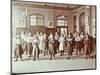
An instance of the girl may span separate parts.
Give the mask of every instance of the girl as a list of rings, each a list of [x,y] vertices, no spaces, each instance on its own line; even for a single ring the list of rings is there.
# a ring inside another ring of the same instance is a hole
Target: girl
[[[84,44],[85,56],[87,60],[87,56],[88,54],[90,58],[90,42],[89,35],[87,34],[85,35]]]
[[[67,46],[68,54],[68,58],[66,59],[70,59],[70,56],[72,56],[72,51],[73,53],[72,48],[72,39],[70,34],[69,34],[66,40],[67,42]]]
[[[55,58],[54,46],[54,43],[53,34],[51,32],[48,38],[49,42],[49,52],[50,58],[49,58],[51,61],[53,56]]]
[[[62,33],[59,38],[59,42],[60,42],[59,46],[59,50],[61,54],[60,55],[60,56],[64,55],[65,42],[65,39]]]
[[[36,60],[36,58],[39,59],[39,46],[38,48],[39,40],[38,38],[35,34],[34,36],[32,44],[33,46],[33,50],[32,54],[33,56],[33,60]]]
[[[15,61],[19,60],[18,59],[19,56],[22,61],[22,58],[23,50],[22,46],[20,34],[17,34],[16,37],[16,41],[15,54],[16,60]]]

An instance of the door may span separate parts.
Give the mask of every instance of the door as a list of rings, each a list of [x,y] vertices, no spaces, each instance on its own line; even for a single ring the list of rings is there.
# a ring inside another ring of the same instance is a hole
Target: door
[[[67,34],[68,32],[68,27],[66,26],[61,26],[57,27],[57,32],[60,34]]]

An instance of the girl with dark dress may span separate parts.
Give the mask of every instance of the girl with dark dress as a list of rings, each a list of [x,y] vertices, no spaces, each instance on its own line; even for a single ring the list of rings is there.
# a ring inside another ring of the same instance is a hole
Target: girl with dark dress
[[[49,45],[48,43],[49,47],[49,57],[50,55],[49,59],[52,60],[52,58],[56,59],[55,58],[54,46],[54,41],[53,34],[51,32],[48,38],[49,42],[48,41]]]
[[[59,41],[58,43],[59,36],[57,32],[55,32],[54,39],[55,42],[54,47],[55,53],[59,52]]]
[[[72,56],[72,51],[73,53],[72,46],[72,39],[70,34],[69,34],[66,40],[67,42],[67,46],[68,54],[68,58],[66,59],[70,59],[70,56]]]
[[[90,42],[89,35],[87,34],[85,35],[84,44],[85,56],[86,60],[88,55],[90,58]]]
[[[16,37],[16,41],[15,54],[16,60],[15,61],[19,60],[18,59],[19,56],[22,62],[22,58],[23,50],[21,40],[20,34],[17,34]]]

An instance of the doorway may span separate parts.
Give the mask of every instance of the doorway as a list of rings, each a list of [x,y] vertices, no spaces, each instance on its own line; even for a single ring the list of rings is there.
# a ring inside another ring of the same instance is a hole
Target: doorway
[[[60,34],[66,34],[67,36],[68,31],[68,27],[66,26],[58,26],[57,28],[57,32]]]

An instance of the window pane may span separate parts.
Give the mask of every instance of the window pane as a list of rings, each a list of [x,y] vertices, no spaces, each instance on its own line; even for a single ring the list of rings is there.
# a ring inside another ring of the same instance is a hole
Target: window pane
[[[36,19],[36,15],[33,15],[29,17],[32,19],[32,18]]]
[[[57,19],[57,26],[67,26],[67,17],[65,16],[58,16]]]
[[[67,26],[67,21],[65,21],[65,26]]]
[[[95,26],[96,25],[93,25],[92,30],[92,35],[96,34],[96,30],[94,29],[96,29]]]
[[[37,15],[37,18],[41,18],[42,20],[43,16],[39,15]]]
[[[61,16],[57,17],[57,19],[66,19],[68,18],[64,16]]]
[[[92,35],[95,35],[95,31],[96,31],[94,27],[92,30]]]
[[[43,26],[43,19],[37,19],[37,22],[39,26]]]
[[[36,19],[31,19],[30,22],[31,26],[36,26]]]
[[[33,26],[43,26],[43,16],[39,15],[33,15],[31,16],[30,17],[30,25]]]
[[[57,23],[58,26],[64,26],[64,20],[58,20]]]

